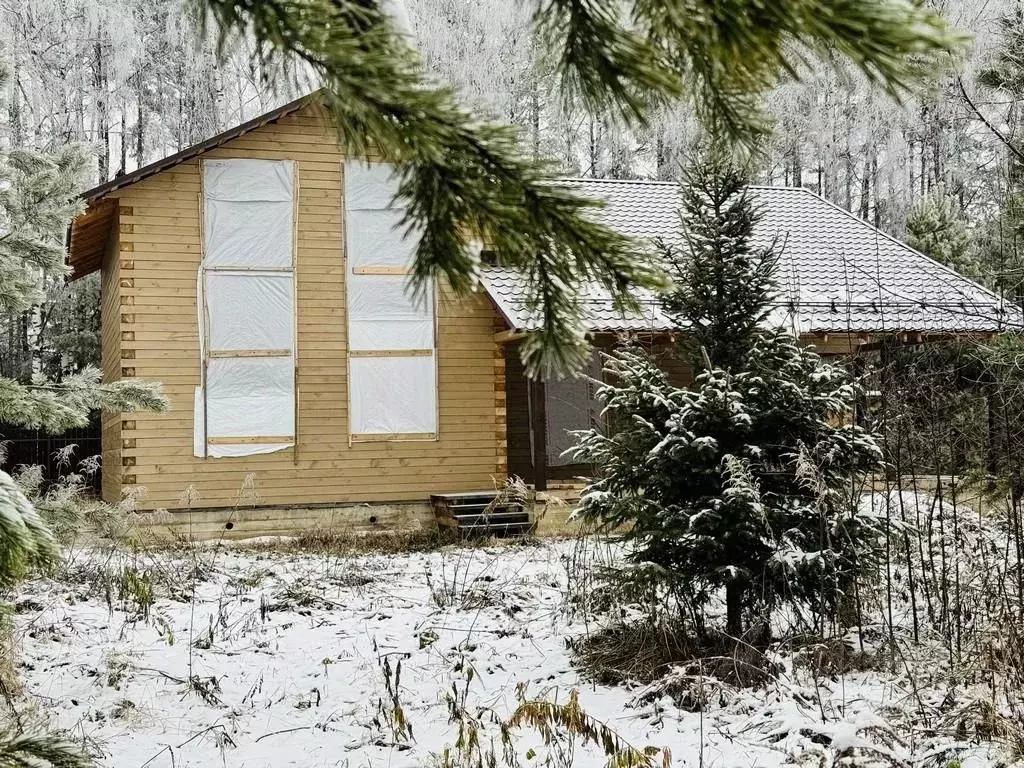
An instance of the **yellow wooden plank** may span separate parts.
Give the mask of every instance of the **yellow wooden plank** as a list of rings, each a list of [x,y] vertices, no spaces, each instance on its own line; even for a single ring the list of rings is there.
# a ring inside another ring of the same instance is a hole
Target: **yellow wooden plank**
[[[350,350],[348,354],[353,358],[375,358],[398,357],[428,357],[434,355],[434,350],[430,349],[398,349],[394,350]]]
[[[277,444],[293,442],[294,436],[272,436],[260,435],[258,436],[218,437],[211,437],[206,440],[209,445],[232,445]]]
[[[381,434],[365,434],[353,433],[351,436],[353,442],[382,442],[405,441],[437,441],[437,433],[403,433]]]
[[[294,270],[292,266],[282,267],[265,267],[243,266],[226,266],[212,267],[208,266],[204,268],[206,272],[223,273],[231,274],[234,273],[292,273]]]
[[[247,349],[243,350],[211,350],[207,353],[210,358],[266,358],[289,357],[293,352],[289,349]]]

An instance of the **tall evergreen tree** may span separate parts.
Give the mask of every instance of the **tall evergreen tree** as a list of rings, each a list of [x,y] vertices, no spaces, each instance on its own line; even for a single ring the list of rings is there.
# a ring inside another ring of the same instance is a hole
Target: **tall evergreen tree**
[[[611,353],[606,362],[607,383],[599,391],[612,430],[583,433],[576,458],[599,466],[598,478],[584,491],[579,510],[584,519],[612,531],[624,525],[632,562],[656,564],[674,583],[685,584],[700,606],[718,589],[725,588],[728,634],[742,636],[748,615],[767,613],[781,601],[798,601],[818,609],[833,608],[881,535],[869,518],[859,516],[851,491],[854,479],[878,466],[882,454],[871,434],[845,421],[859,391],[842,369],[826,363],[787,332],[769,325],[775,248],[756,249],[749,243],[759,216],[739,172],[716,164],[690,171],[681,217],[686,247],[663,249],[679,284],[664,305],[686,331],[684,353],[691,357],[696,375],[691,385],[676,387],[643,351],[635,347]]]
[[[754,248],[750,242],[751,233],[760,217],[746,190],[745,176],[720,150],[712,149],[707,160],[692,163],[683,170],[682,211],[693,220],[683,220],[681,229],[687,246],[682,252],[662,245],[662,254],[673,281],[673,288],[664,294],[662,304],[667,313],[681,325],[691,329],[681,343],[698,368],[707,356],[720,368],[733,371],[740,367],[770,312],[774,286],[775,255],[772,248]]]
[[[88,154],[81,146],[71,145],[50,153],[17,149],[0,155],[0,312],[18,312],[28,310],[43,297],[44,280],[66,274],[64,240],[69,222],[81,206],[76,193],[82,188],[88,165]],[[58,383],[36,378],[28,383],[0,377],[0,423],[59,431],[86,424],[90,410],[103,408],[109,410],[162,409],[166,404],[158,385],[128,380],[101,385],[98,369],[87,369]]]
[[[961,81],[961,93],[968,106],[991,134],[1002,144],[1005,163],[998,177],[998,211],[985,226],[982,243],[983,256],[991,283],[1009,300],[1024,304],[1024,158],[1024,144],[1020,140],[1022,107],[1024,100],[1024,8],[1018,3],[1013,11],[998,20],[998,45],[988,53],[988,60],[976,78],[980,87],[995,96],[989,102],[998,105],[997,118],[991,119],[970,96]]]

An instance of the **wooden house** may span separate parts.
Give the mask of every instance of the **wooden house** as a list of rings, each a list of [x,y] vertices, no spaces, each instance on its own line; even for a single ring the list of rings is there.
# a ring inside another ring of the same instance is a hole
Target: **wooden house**
[[[416,303],[402,291],[414,241],[394,226],[403,213],[393,205],[394,180],[386,164],[345,158],[333,127],[314,97],[306,97],[85,193],[88,207],[70,228],[72,278],[102,272],[102,365],[105,381],[132,378],[162,381],[172,406],[167,414],[103,414],[103,496],[112,502],[131,492],[142,511],[168,510],[173,526],[190,526],[195,535],[280,533],[322,524],[361,527],[426,521],[431,494],[488,491],[512,472],[543,488],[550,479],[579,473],[561,459],[567,432],[593,420],[592,388],[585,379],[527,383],[517,357],[516,340],[534,326],[519,276],[497,267],[487,269],[479,292],[457,299],[441,285],[434,296]],[[761,188],[755,191],[766,212],[758,236],[784,239],[779,313],[798,333],[828,352],[849,352],[893,333],[913,338],[999,331],[1008,317],[998,297],[806,190]],[[668,183],[581,180],[565,182],[608,202],[601,214],[611,225],[638,237],[678,237],[678,188]],[[600,345],[623,333],[643,334],[662,345],[673,331],[653,297],[645,297],[642,315],[622,317],[598,290],[583,298],[589,326]]]

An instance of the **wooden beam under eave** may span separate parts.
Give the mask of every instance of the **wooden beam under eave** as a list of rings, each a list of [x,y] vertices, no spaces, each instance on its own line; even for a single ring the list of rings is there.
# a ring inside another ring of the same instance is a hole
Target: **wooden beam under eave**
[[[528,333],[524,331],[512,330],[506,330],[504,331],[496,332],[493,337],[495,342],[500,343],[506,343],[518,340],[524,338]]]

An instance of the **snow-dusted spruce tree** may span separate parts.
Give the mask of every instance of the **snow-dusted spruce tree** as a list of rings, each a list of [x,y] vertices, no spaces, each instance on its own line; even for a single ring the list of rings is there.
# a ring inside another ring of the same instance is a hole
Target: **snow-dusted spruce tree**
[[[789,601],[820,610],[834,607],[845,586],[876,550],[882,532],[870,519],[859,516],[854,499],[855,478],[879,466],[881,451],[870,433],[845,421],[859,391],[841,368],[826,363],[784,329],[770,327],[775,247],[753,247],[750,235],[760,216],[739,172],[727,164],[713,161],[689,169],[684,182],[681,222],[686,248],[662,247],[677,287],[664,300],[665,310],[688,330],[678,354],[688,356],[695,374],[691,386],[676,387],[640,347],[626,347],[606,356],[606,383],[599,391],[609,428],[582,433],[576,456],[599,467],[597,479],[584,491],[579,510],[584,519],[610,530],[624,528],[632,563],[656,565],[635,570],[641,580],[656,572],[684,588],[700,609],[723,587],[726,595],[726,632],[742,637],[752,615],[764,621],[774,606]]]
[[[50,153],[16,149],[0,153],[0,312],[13,313],[29,310],[41,297],[46,280],[60,279],[66,272],[64,242],[68,224],[81,205],[77,194],[84,184],[89,165],[88,151],[80,146],[64,146]],[[160,385],[131,381],[101,384],[99,370],[89,367],[81,373],[53,383],[39,378],[26,383],[0,377],[0,424],[34,427],[56,432],[86,424],[90,410],[100,408],[118,411],[166,408]],[[57,551],[48,532],[6,474],[0,472],[0,590],[10,585],[30,567],[52,562]]]
[[[979,253],[972,241],[963,219],[954,208],[954,199],[940,186],[938,190],[920,200],[911,211],[907,220],[907,241],[909,245],[936,260],[975,280],[983,280],[988,269],[982,264]]]

